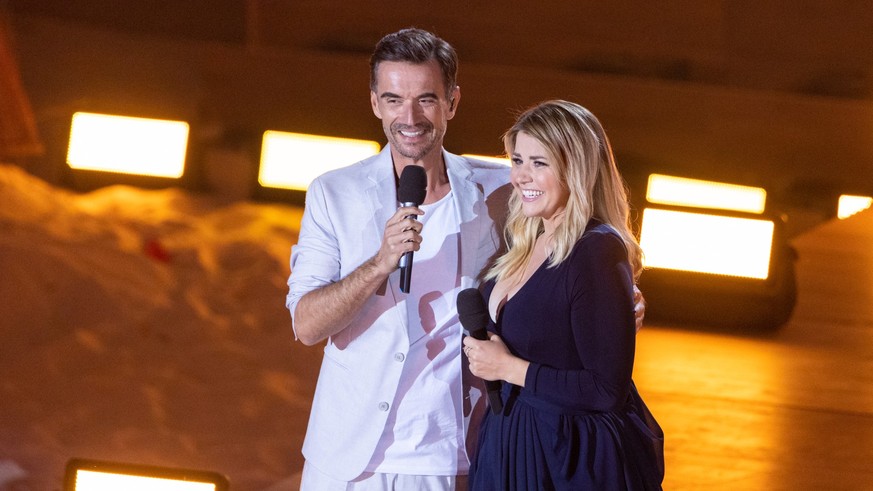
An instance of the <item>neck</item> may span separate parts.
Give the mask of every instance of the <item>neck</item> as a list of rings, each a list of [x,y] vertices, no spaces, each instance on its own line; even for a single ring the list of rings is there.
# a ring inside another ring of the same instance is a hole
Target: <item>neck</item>
[[[549,218],[543,218],[543,225],[544,235],[548,237],[550,241],[555,232],[562,221],[566,210],[563,208],[557,212]]]
[[[545,250],[547,255],[552,251],[553,234],[554,230],[550,231],[547,230],[540,234],[537,238],[535,242],[535,248],[539,248]]]
[[[402,157],[394,159],[395,173],[395,179],[399,179],[401,173],[403,168],[408,165],[415,165],[423,167],[427,177],[426,196],[423,204],[431,204],[441,199],[449,192],[450,188],[446,167],[442,157],[442,152],[438,152],[435,159],[429,156],[417,161]]]

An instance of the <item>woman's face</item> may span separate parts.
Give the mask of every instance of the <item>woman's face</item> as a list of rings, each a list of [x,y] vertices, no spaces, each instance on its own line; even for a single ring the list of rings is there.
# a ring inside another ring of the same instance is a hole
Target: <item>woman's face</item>
[[[525,216],[530,217],[541,217],[547,222],[557,223],[565,210],[569,197],[569,192],[561,183],[553,168],[556,162],[551,162],[545,147],[537,140],[524,132],[519,132],[516,136],[514,149],[511,155],[511,182],[522,201],[522,209]]]

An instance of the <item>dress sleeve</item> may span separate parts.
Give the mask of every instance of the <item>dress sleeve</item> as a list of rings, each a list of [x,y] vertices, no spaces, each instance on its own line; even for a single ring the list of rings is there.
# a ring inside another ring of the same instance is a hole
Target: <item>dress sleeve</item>
[[[339,280],[341,266],[338,240],[332,226],[332,221],[326,205],[324,189],[320,179],[316,179],[310,186],[306,195],[306,201],[297,242],[292,248],[290,263],[291,273],[288,280],[289,291],[286,297],[286,306],[289,310],[293,319],[297,304],[306,293]]]
[[[623,405],[630,389],[635,347],[635,329],[633,307],[633,275],[622,241],[612,233],[594,233],[587,237],[567,260],[570,264],[567,289],[571,312],[570,319],[575,347],[583,368],[574,370],[556,369],[545,364],[531,363],[526,375],[525,386],[539,397],[568,408],[585,411],[611,411]]]

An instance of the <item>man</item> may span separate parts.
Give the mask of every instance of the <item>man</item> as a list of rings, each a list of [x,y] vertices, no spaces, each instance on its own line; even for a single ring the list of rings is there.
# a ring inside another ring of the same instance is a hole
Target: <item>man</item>
[[[292,314],[296,338],[309,345],[328,339],[303,449],[306,460],[302,488],[329,489],[334,482],[339,489],[456,489],[456,477],[467,474],[466,432],[474,409],[484,407],[481,390],[462,380],[461,329],[454,306],[458,291],[477,285],[477,277],[500,246],[499,221],[506,209],[508,167],[453,156],[442,148],[447,122],[455,116],[461,94],[456,82],[457,56],[450,44],[423,30],[405,29],[382,38],[371,57],[371,103],[374,114],[381,120],[388,142],[381,154],[317,178],[309,188],[298,243],[293,247],[287,304]],[[427,194],[421,207],[397,207],[396,182],[404,166],[422,166],[427,176]],[[410,293],[399,291],[398,261],[406,251],[416,251]]]
[[[457,81],[457,55],[450,45],[427,31],[407,28],[380,39],[371,57],[370,94],[372,110],[381,121],[388,143],[380,154],[319,177],[309,187],[298,241],[292,251],[287,305],[292,315],[295,337],[308,346],[327,340],[303,450],[306,461],[300,489],[464,489],[474,435],[467,439],[471,420],[476,424],[485,405],[480,381],[469,374],[460,350],[463,331],[454,308],[458,291],[478,285],[478,276],[501,246],[502,221],[510,191],[507,167],[460,157],[441,148],[448,121],[455,116],[461,96]],[[427,176],[426,198],[420,207],[397,207],[397,181],[404,166],[422,166]],[[400,293],[398,262],[407,251],[416,251],[410,293]]]

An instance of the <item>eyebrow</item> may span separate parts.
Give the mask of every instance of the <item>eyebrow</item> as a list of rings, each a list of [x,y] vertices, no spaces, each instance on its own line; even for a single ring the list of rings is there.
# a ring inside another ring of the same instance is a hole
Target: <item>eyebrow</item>
[[[534,155],[529,157],[532,160],[543,160],[547,161],[549,159],[545,156],[542,156]],[[520,153],[516,152],[512,152],[511,156],[516,157],[522,157]]]
[[[419,95],[415,97],[416,99],[429,98],[439,99],[436,93],[430,92],[419,94]],[[389,92],[385,92],[380,95],[380,99],[396,98],[403,99],[400,95],[393,93]]]

